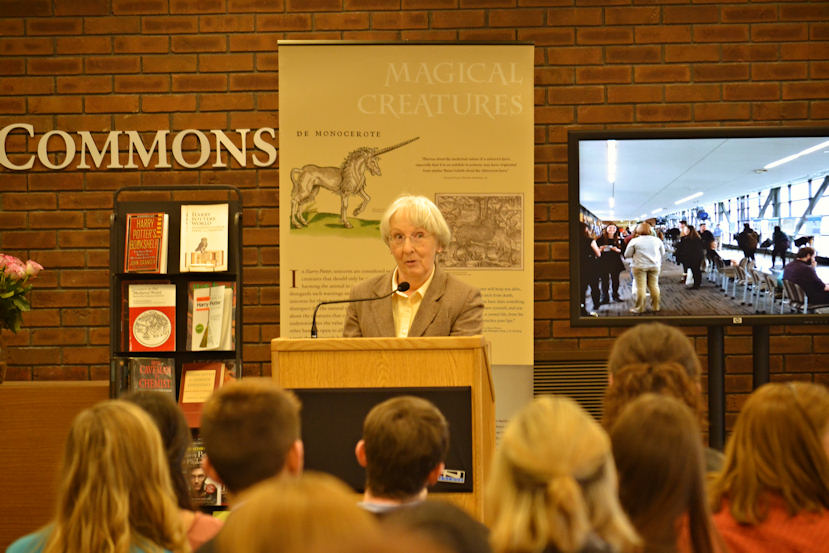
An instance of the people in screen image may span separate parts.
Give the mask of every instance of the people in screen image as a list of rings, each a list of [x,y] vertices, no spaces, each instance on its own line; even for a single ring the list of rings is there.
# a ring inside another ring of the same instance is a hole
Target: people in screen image
[[[755,255],[759,242],[759,235],[752,229],[748,223],[745,223],[742,231],[736,235],[737,245],[743,251],[745,258],[755,261]]]
[[[660,311],[660,293],[658,279],[661,270],[662,262],[665,251],[663,242],[651,234],[651,226],[644,222],[638,224],[635,231],[636,236],[630,241],[623,256],[632,260],[633,275],[636,286],[636,299],[634,307],[629,310],[635,314],[644,313],[646,305],[646,287],[650,292],[652,308],[655,312]]]
[[[689,288],[696,289],[700,288],[702,282],[701,267],[702,262],[705,255],[705,250],[703,242],[700,236],[692,225],[686,226],[686,234],[681,239],[677,249],[677,257],[680,257],[680,251],[683,263],[683,267],[690,270],[693,276],[693,283]]]
[[[482,333],[484,307],[480,291],[443,270],[436,262],[437,255],[449,245],[451,232],[438,207],[428,197],[405,195],[395,200],[387,209],[380,222],[380,232],[396,263],[395,270],[359,283],[351,289],[351,299],[377,299],[349,303],[343,333],[344,337],[387,337],[473,335]],[[407,290],[397,289],[404,283],[408,284]]]
[[[582,234],[578,237],[581,266],[581,314],[584,316],[597,316],[596,310],[599,308],[600,302],[599,275],[599,260],[601,253],[596,241],[587,224],[583,222],[581,224]],[[590,287],[593,309],[589,311],[586,306],[585,299],[588,287]]]
[[[610,303],[611,299],[616,302],[622,301],[619,295],[619,284],[620,274],[625,268],[622,258],[624,243],[618,232],[618,227],[610,222],[604,229],[601,236],[595,241],[601,252],[599,263],[600,279],[602,295],[601,300],[602,304]]]
[[[790,245],[790,240],[787,234],[783,233],[780,226],[775,226],[772,236],[772,251],[771,255],[772,259],[772,267],[774,267],[777,257],[781,257],[781,264],[785,266],[786,262],[786,253],[788,252]]]
[[[825,284],[816,273],[816,254],[813,248],[806,246],[799,249],[796,255],[796,259],[786,265],[783,272],[783,279],[796,283],[804,290],[810,304],[829,304],[829,284]]]

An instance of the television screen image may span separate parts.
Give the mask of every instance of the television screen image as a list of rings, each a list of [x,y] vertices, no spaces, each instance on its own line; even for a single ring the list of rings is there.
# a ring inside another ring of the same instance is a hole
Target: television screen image
[[[829,128],[719,128],[706,128],[570,131],[568,143],[569,183],[571,324],[578,326],[632,325],[648,319],[698,326],[725,324],[829,323],[829,191]]]

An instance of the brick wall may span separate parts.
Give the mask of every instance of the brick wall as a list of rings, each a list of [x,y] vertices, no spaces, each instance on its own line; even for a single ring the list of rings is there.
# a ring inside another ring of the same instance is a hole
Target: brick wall
[[[829,125],[829,2],[723,2],[588,0],[115,0],[0,1],[0,128],[12,122],[30,122],[38,134],[53,129],[75,131],[137,130],[277,127],[277,39],[418,40],[522,40],[536,43],[535,174],[535,346],[537,357],[605,350],[619,330],[571,329],[567,321],[568,283],[558,275],[568,275],[566,129],[616,126]],[[11,379],[91,379],[108,377],[108,223],[113,191],[123,185],[229,183],[241,187],[244,199],[244,357],[246,374],[269,373],[268,340],[278,334],[278,270],[277,171],[275,167],[153,171],[102,170],[50,172],[36,165],[31,171],[0,173],[0,250],[39,261],[48,268],[38,279],[24,329],[18,334],[2,333]],[[772,327],[770,366],[773,379],[806,378],[829,383],[829,327]],[[729,329],[725,337],[728,405],[732,413],[751,389],[751,337],[749,329]],[[35,142],[18,136],[9,141],[9,150],[34,152]],[[706,352],[705,328],[688,328],[701,354]]]

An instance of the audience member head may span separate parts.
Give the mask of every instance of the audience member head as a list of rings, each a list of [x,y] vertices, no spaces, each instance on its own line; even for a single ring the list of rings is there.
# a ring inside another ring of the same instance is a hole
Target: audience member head
[[[623,367],[634,363],[650,363],[655,364],[669,362],[677,362],[684,368],[691,379],[698,383],[701,366],[690,339],[680,329],[657,322],[636,325],[622,333],[615,341],[611,350],[608,361],[608,370],[611,378],[615,378],[615,374]]]
[[[824,450],[829,456],[829,390],[824,386],[820,384],[807,382],[791,382],[787,385],[794,391],[795,399],[810,420],[819,437]]]
[[[247,378],[228,383],[217,390],[206,402],[203,409],[200,435],[204,443],[208,465],[231,492],[238,493],[259,482],[285,471],[299,474],[303,463],[303,452],[300,431],[299,402],[293,394],[279,388],[268,378]]]
[[[818,434],[805,410],[801,406],[792,387],[786,384],[770,383],[762,386],[752,393],[739,413],[734,429],[726,447],[724,466],[711,485],[712,510],[719,511],[724,499],[729,500],[731,513],[737,522],[745,524],[756,524],[764,519],[767,513],[766,494],[771,493],[782,497],[789,513],[793,515],[803,510],[813,511],[829,508],[829,463]]]
[[[692,225],[688,225],[690,226],[687,226],[687,231],[686,235],[691,239],[696,239],[700,238],[700,235]]]
[[[184,459],[191,441],[190,431],[185,418],[177,404],[168,394],[151,391],[137,391],[124,395],[121,399],[128,401],[137,405],[149,414],[154,421],[159,431],[166,454],[171,479],[179,507],[188,510],[192,510],[192,504],[190,496],[190,487],[184,465]]]
[[[390,512],[382,521],[393,539],[399,538],[401,533],[422,539],[449,553],[490,553],[491,549],[488,540],[488,529],[459,507],[445,501],[427,500]]]
[[[435,484],[443,468],[449,441],[449,431],[448,424],[442,413],[428,400],[412,396],[399,396],[385,401],[373,407],[364,420],[362,437],[355,449],[357,460],[366,470],[366,490],[372,497],[400,500],[406,500],[421,494],[427,486]]]
[[[671,396],[678,399],[687,405],[699,420],[701,419],[701,398],[696,384],[687,374],[683,366],[675,362],[651,363],[643,362],[626,365],[617,371],[605,392],[603,407],[603,424],[607,429],[611,428],[626,405],[643,394],[653,393]]]
[[[136,405],[120,400],[110,400],[95,405],[79,413],[71,424],[65,448],[58,494],[57,511],[49,537],[43,549],[44,553],[62,553],[66,551],[85,551],[126,553],[136,546],[146,551],[153,550],[153,544],[175,552],[187,550],[185,532],[181,525],[166,459],[158,430],[150,416]]]
[[[651,235],[651,226],[646,222],[640,222],[635,229],[635,236]]]
[[[440,248],[447,248],[451,239],[451,231],[440,210],[431,200],[424,196],[406,195],[400,195],[385,211],[380,222],[380,228],[381,236],[386,244],[390,246],[390,234],[391,218],[398,212],[405,215],[413,226],[423,228],[435,237]]]
[[[797,259],[804,260],[809,260],[813,257],[815,253],[814,249],[808,246],[804,246],[799,248],[796,255]]]
[[[609,438],[602,428],[576,402],[564,397],[543,396],[536,399],[519,412],[507,426],[494,459],[486,496],[493,548],[496,553],[529,553],[541,551],[550,545],[562,553],[575,553],[596,535],[620,551],[626,551],[638,541],[636,533],[619,504],[616,477]]]
[[[626,406],[610,430],[610,434],[619,480],[619,494],[622,505],[644,542],[644,552],[675,551],[678,544],[678,521],[687,516],[690,542],[694,553],[712,553],[718,550],[714,543],[719,541],[713,528],[706,497],[703,447],[696,415],[680,400],[663,395],[645,394],[635,399]]]
[[[246,493],[245,501],[232,514],[217,537],[218,551],[224,553],[361,553],[367,550],[375,550],[380,537],[379,522],[370,514],[357,506],[351,490],[333,476],[320,473],[306,473],[297,478],[278,477],[269,479],[254,486]]]

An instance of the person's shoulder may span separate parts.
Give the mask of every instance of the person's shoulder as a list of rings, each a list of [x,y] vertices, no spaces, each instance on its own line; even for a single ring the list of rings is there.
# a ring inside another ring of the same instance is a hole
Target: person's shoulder
[[[48,534],[45,530],[43,530],[23,536],[14,542],[6,549],[6,553],[36,553],[42,551],[44,545]]]
[[[387,272],[366,279],[359,282],[353,286],[352,291],[358,291],[363,292],[370,291],[375,289],[386,281],[388,281],[389,290],[391,285],[391,272]]]

